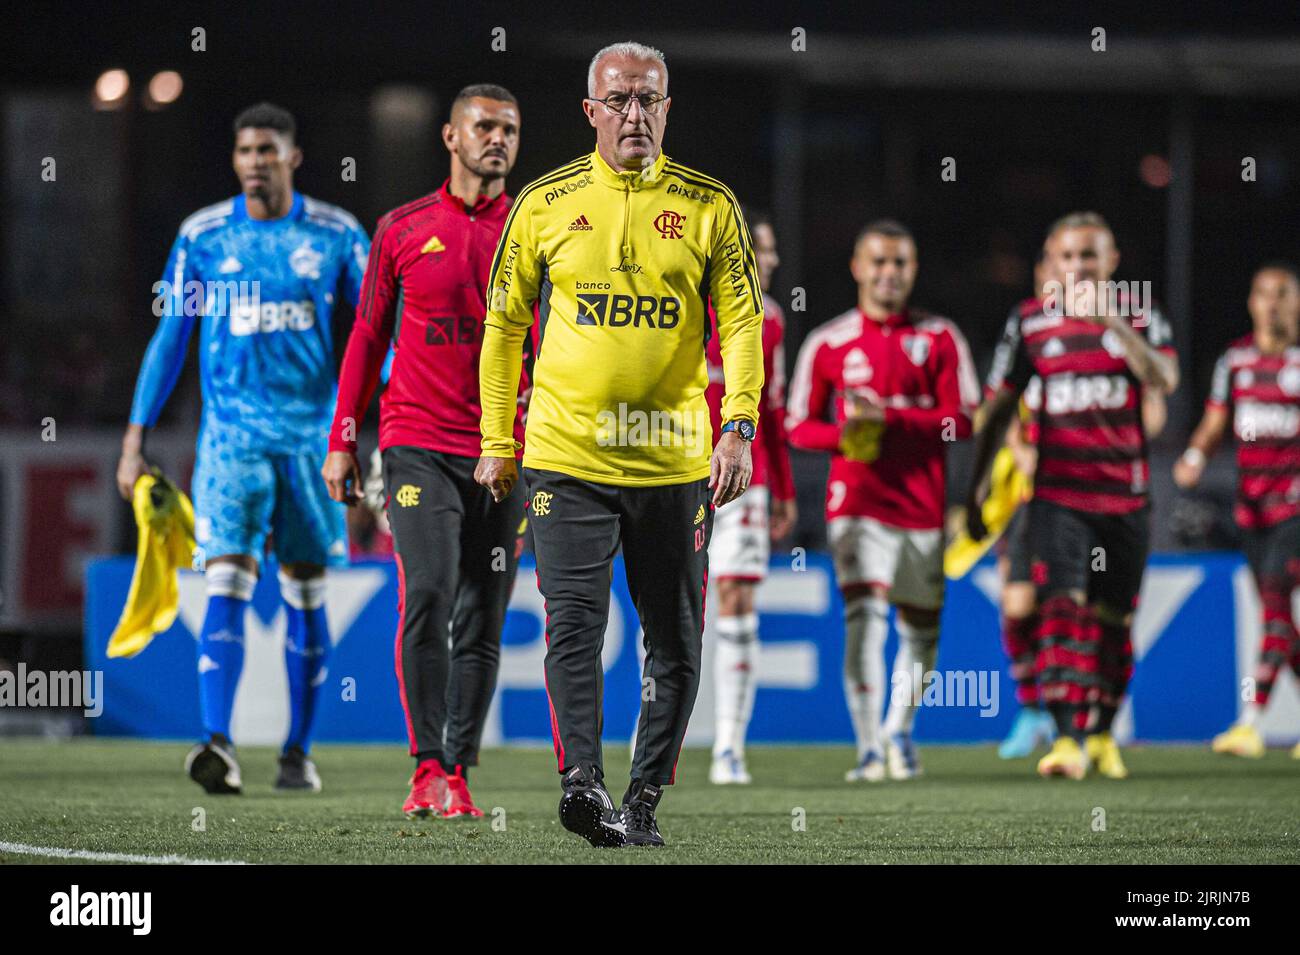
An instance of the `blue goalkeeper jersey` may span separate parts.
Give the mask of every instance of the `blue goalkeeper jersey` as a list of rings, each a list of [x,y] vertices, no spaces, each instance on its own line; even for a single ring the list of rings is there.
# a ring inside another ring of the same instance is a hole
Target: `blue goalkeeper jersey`
[[[288,215],[269,221],[249,218],[243,195],[200,210],[182,223],[161,282],[154,287],[154,312],[161,316],[139,373],[130,419],[133,424],[154,425],[183,368],[190,336],[197,321],[201,325],[199,357],[203,405],[201,429],[220,429],[223,443],[266,453],[292,453],[325,448],[335,400],[336,374],[331,323],[336,294],[341,291],[352,305],[357,304],[369,250],[369,238],[354,217],[339,208],[295,193]]]

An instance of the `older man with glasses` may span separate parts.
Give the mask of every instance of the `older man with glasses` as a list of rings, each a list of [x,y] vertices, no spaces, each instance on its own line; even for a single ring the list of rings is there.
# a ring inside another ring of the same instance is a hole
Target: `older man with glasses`
[[[547,607],[546,675],[559,773],[563,776],[561,823],[596,846],[663,845],[654,814],[664,786],[670,784],[699,683],[708,547],[714,509],[739,497],[752,477],[750,442],[754,435],[762,383],[762,296],[750,238],[739,204],[724,184],[669,159],[660,149],[670,105],[667,69],[661,52],[637,43],[619,43],[598,51],[591,63],[583,109],[596,134],[596,149],[523,188],[506,224],[492,268],[480,370],[482,450],[476,477],[502,500],[518,480],[512,428],[523,344],[538,305],[540,335],[523,459],[541,590]],[[642,702],[629,789],[617,810],[604,786],[601,747],[603,638],[608,616],[611,563],[621,543],[629,586],[646,636]],[[705,348],[710,332],[706,296],[716,311],[727,392],[722,405],[723,432],[712,455]]]

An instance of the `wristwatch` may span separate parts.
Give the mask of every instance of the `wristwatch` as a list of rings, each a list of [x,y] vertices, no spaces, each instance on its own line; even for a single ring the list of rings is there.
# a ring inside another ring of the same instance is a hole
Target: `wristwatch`
[[[725,423],[721,428],[721,433],[733,432],[737,433],[743,440],[748,441],[754,440],[756,431],[754,423],[747,419],[734,419]]]

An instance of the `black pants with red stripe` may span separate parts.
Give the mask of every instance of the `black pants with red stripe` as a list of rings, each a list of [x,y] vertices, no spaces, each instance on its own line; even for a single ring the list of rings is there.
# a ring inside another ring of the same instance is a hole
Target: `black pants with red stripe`
[[[1108,730],[1133,673],[1131,625],[1124,620],[1134,611],[1149,550],[1149,507],[1125,514],[1091,513],[1036,498],[1029,505],[1029,549],[1040,614],[1037,669],[1042,699],[1051,707],[1062,733]],[[1073,598],[1078,593],[1086,596],[1082,605]]]
[[[525,469],[540,591],[545,599],[547,644],[545,667],[559,772],[579,764],[602,775],[603,672],[602,651],[609,609],[612,563],[621,543],[628,585],[644,632],[645,657],[639,721],[631,777],[654,785],[670,785],[699,685],[712,508],[706,479],[675,485],[627,487],[595,483],[553,471]]]
[[[501,633],[522,547],[524,493],[518,486],[499,505],[472,477],[478,459],[407,446],[397,446],[383,450],[383,478],[399,571],[399,622],[395,652],[397,673],[412,754],[421,759],[437,758],[448,771],[477,764],[484,723],[496,684]]]
[[[1255,674],[1255,702],[1260,706],[1266,706],[1279,673],[1288,666],[1300,678],[1300,638],[1293,615],[1291,593],[1300,586],[1300,517],[1292,517],[1269,527],[1248,529],[1244,533],[1243,548],[1260,594],[1263,616],[1260,652]]]

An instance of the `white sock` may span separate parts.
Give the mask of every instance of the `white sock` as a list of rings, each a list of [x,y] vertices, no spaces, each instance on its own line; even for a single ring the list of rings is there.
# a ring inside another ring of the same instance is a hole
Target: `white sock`
[[[845,695],[856,737],[858,760],[862,759],[868,751],[880,751],[880,723],[885,673],[883,650],[888,628],[888,604],[883,598],[864,596],[847,600],[845,608],[845,657],[844,680]]]
[[[1250,702],[1243,710],[1238,721],[1238,725],[1252,727],[1256,727],[1263,711],[1263,707],[1257,702]]]
[[[743,758],[746,733],[752,713],[757,684],[756,669],[758,654],[758,616],[753,613],[741,616],[721,616],[715,623],[717,638],[714,661],[715,713],[715,741],[712,753],[716,757],[729,750],[738,758]]]
[[[938,626],[916,627],[906,622],[900,614],[896,622],[900,640],[891,684],[896,690],[911,691],[892,693],[884,734],[891,736],[897,733],[911,733],[920,707],[923,684],[917,685],[915,677],[916,663],[920,665],[921,678],[934,669],[937,660]]]

